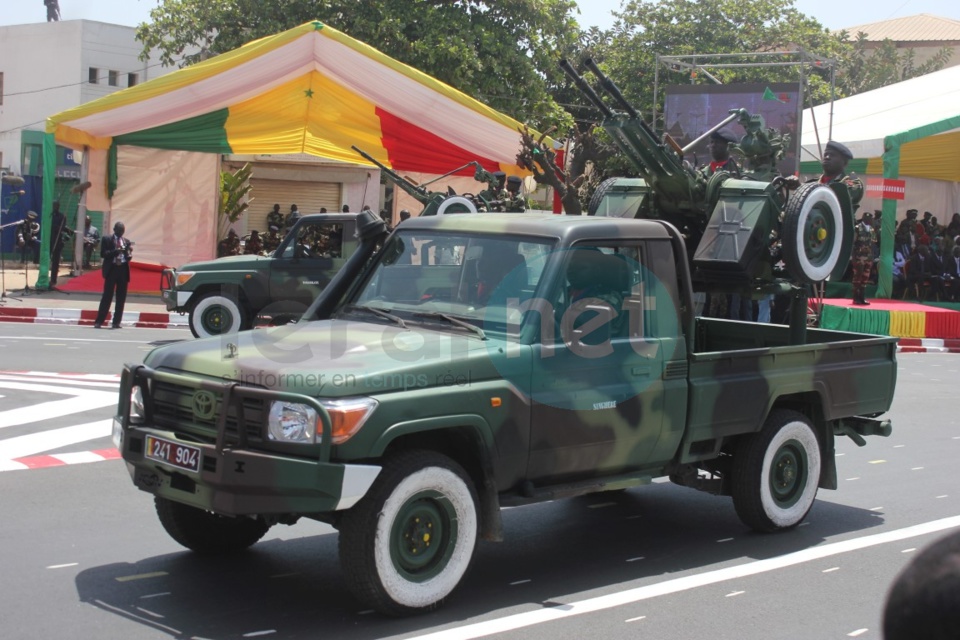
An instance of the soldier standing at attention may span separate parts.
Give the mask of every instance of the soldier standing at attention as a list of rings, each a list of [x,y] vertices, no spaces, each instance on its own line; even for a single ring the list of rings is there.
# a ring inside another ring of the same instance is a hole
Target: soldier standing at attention
[[[271,226],[275,226],[279,229],[284,226],[284,217],[280,210],[280,204],[274,204],[272,210],[267,215],[267,224],[268,228]]]
[[[865,300],[865,287],[870,278],[874,256],[874,247],[876,243],[876,232],[873,227],[873,213],[865,212],[855,228],[852,256],[852,296],[853,304],[862,306],[871,304]]]
[[[735,161],[730,155],[729,144],[738,142],[739,141],[734,134],[723,130],[719,130],[711,133],[708,143],[708,147],[712,160],[708,165],[704,165],[700,170],[704,178],[708,178],[720,171],[728,172],[733,177],[740,177],[740,168]]]

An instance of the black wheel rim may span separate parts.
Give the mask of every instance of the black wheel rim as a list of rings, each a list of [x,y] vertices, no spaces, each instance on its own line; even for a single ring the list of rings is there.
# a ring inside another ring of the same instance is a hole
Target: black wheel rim
[[[232,327],[232,315],[228,309],[221,305],[217,304],[209,307],[202,312],[200,319],[200,324],[204,331],[210,334],[220,334],[229,331]]]

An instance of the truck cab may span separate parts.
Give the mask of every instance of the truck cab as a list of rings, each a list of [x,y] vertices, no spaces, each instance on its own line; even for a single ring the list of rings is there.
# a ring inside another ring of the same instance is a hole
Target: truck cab
[[[208,261],[189,263],[178,268],[165,270],[161,277],[161,296],[168,310],[188,314],[190,328],[195,337],[206,337],[250,329],[260,317],[274,324],[280,324],[298,317],[312,303],[334,275],[340,270],[357,247],[355,214],[315,214],[304,216],[291,228],[275,251],[265,256],[252,255],[230,256]]]

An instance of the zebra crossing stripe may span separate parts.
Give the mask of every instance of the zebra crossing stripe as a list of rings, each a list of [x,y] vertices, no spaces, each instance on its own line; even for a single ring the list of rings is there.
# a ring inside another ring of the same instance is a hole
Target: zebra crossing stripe
[[[60,454],[40,455],[7,460],[0,460],[0,472],[6,471],[45,468],[106,461],[122,458],[120,452],[116,449],[111,448],[84,452],[66,453]]]

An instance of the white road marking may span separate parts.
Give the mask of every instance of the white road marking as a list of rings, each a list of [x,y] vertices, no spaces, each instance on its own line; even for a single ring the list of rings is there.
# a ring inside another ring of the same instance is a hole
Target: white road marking
[[[97,387],[119,389],[119,376],[109,376],[109,379],[97,379],[102,376],[82,376],[81,378],[66,376],[40,376],[36,374],[17,375],[0,373],[0,380],[27,383],[67,384],[71,387]]]
[[[628,623],[642,620],[646,618],[646,616],[640,616],[636,617],[625,620],[626,623]]]
[[[120,343],[128,343],[141,344],[148,343],[151,341],[139,340],[116,340],[92,338],[58,338],[61,340],[70,342],[109,343],[113,344]],[[37,337],[15,336],[0,336],[0,340],[11,340],[16,341],[33,340],[37,341],[42,340],[49,340],[49,337]]]
[[[32,423],[108,406],[115,405],[118,400],[117,391],[101,391],[84,388],[0,381],[0,388],[12,389],[24,391],[46,392],[74,396],[72,398],[41,403],[0,412],[0,428]]]
[[[879,459],[881,460],[877,460],[869,461],[869,464],[880,464],[888,462],[885,460]]]
[[[909,548],[901,551],[901,553],[910,553],[916,551],[916,548]]]
[[[625,561],[627,562],[632,562],[639,561],[645,559],[645,557],[633,557],[635,558],[630,558]]]
[[[850,481],[855,481],[860,479],[860,477],[852,477],[845,480]]]
[[[514,630],[625,605],[739,578],[743,578],[884,544],[931,534],[960,526],[960,515],[904,528],[818,546],[777,557],[678,578],[592,598],[558,607],[541,608],[500,618],[457,627],[419,636],[416,640],[466,640]]]
[[[732,541],[735,539],[732,537],[728,538],[726,538],[717,540],[718,543],[723,543],[731,541]]]
[[[112,420],[108,419],[94,422],[29,434],[0,441],[0,463],[14,459],[33,455],[54,449],[95,439],[110,436],[112,432]],[[68,456],[74,454],[58,454],[59,459],[66,461],[63,456]]]
[[[73,562],[75,563],[68,563],[64,564],[52,565],[45,568],[49,569],[55,569],[66,568],[76,566],[80,563]]]
[[[875,507],[868,510],[870,511],[879,511],[883,510],[883,507],[881,506],[877,506],[879,507]]]
[[[821,572],[823,573],[827,573],[834,572],[839,570],[839,567],[831,567],[833,568],[826,569]]]
[[[149,599],[171,595],[171,592],[159,592],[161,593],[151,594],[140,596],[140,599]]]
[[[940,495],[936,496],[936,500],[937,499],[947,498],[949,496],[946,494],[942,495]]]
[[[868,631],[870,629],[864,628],[853,631],[853,632],[846,634],[850,637],[857,637]]]
[[[901,444],[897,445],[896,445],[892,448],[902,448],[906,446],[902,444]]]
[[[128,576],[116,577],[114,581],[121,582],[127,582],[166,576],[169,574],[164,571],[159,571],[157,572],[153,572]]]
[[[256,637],[270,635],[277,633],[276,630],[262,630],[264,631],[259,631],[247,633],[241,637]]]
[[[922,467],[915,467],[910,470],[914,470],[913,471],[919,470],[923,470],[925,468],[921,466]]]
[[[745,593],[745,591],[735,591],[725,595],[727,596],[724,597],[734,597]]]
[[[137,610],[152,617],[160,619],[164,618],[165,616],[148,610],[141,607],[136,607]]]
[[[522,580],[516,581],[509,583],[510,586],[514,586],[532,582],[532,579],[526,579]]]
[[[111,611],[118,614],[141,622],[156,628],[167,631],[177,636],[181,636],[182,632],[174,628],[161,624],[149,619],[134,614],[126,610],[106,603],[101,600],[95,600],[94,602],[100,606]]]

